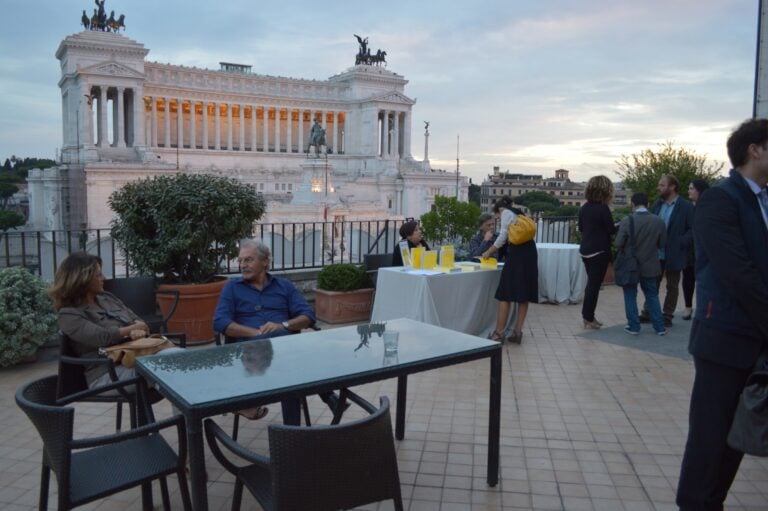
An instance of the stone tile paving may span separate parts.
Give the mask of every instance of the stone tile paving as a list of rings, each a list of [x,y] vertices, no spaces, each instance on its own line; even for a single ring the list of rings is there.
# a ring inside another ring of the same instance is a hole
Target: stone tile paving
[[[689,361],[582,337],[579,305],[532,305],[522,345],[505,345],[502,400],[501,481],[495,489],[485,485],[487,441],[488,361],[480,361],[411,376],[406,439],[396,443],[406,509],[417,510],[674,510],[675,491],[687,426],[687,409],[694,368]],[[0,370],[0,509],[29,511],[37,508],[41,443],[35,430],[13,402],[14,392],[23,382],[56,372],[56,362],[52,360]],[[768,460],[746,456],[725,506],[730,510],[768,510]],[[82,436],[111,432],[114,428],[114,406],[77,405],[77,435]],[[210,456],[207,462],[210,509],[230,509],[234,481]],[[280,420],[279,405],[272,405],[266,419],[241,426],[240,442],[258,452],[267,453],[266,424]],[[620,289],[608,285],[601,294],[597,317],[608,326],[624,324]],[[139,490],[130,490],[82,508],[100,510],[140,510]],[[355,389],[372,402],[380,395],[396,396],[394,379]],[[313,417],[320,423],[329,420],[328,411],[316,396],[310,399]],[[176,482],[170,479],[174,509],[181,509]],[[246,493],[242,509],[260,509],[252,497]],[[168,416],[171,407],[166,403],[156,405],[158,417]],[[368,510],[393,509],[390,502],[363,507]],[[215,418],[228,428],[232,416]],[[154,502],[160,507],[158,491]]]

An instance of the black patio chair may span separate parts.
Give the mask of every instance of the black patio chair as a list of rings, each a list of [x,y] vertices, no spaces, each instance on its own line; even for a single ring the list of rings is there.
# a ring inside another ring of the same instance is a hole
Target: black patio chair
[[[303,427],[270,424],[268,428],[270,458],[266,458],[247,449],[234,441],[211,419],[206,419],[204,426],[209,448],[224,468],[236,476],[232,510],[239,510],[245,485],[265,510],[275,511],[305,509],[319,511],[355,508],[369,503],[392,499],[396,510],[403,510],[399,477],[391,423],[388,398],[381,396],[379,409],[366,401],[366,409],[371,415],[362,419],[338,425]],[[249,465],[237,466],[230,458],[236,461],[247,461]],[[227,455],[221,450],[220,443],[228,450]]]
[[[39,509],[47,509],[50,473],[53,469],[58,487],[58,510],[67,510],[137,486],[142,486],[143,509],[152,509],[151,482],[159,478],[164,509],[171,509],[166,476],[177,474],[184,509],[192,509],[185,475],[186,441],[183,418],[178,416],[158,422],[152,422],[126,432],[91,438],[73,438],[75,409],[66,405],[101,392],[124,388],[129,385],[139,386],[139,377],[115,383],[57,401],[57,376],[53,375],[27,383],[16,392],[16,403],[29,417],[42,438],[43,448]],[[159,432],[175,426],[178,443],[178,454],[170,446]],[[146,405],[147,418],[152,421],[151,409]]]
[[[377,277],[379,268],[392,266],[393,258],[392,252],[387,254],[368,254],[364,255],[364,265],[367,272],[371,277],[374,283],[374,287],[376,285]]]
[[[59,399],[88,390],[88,386],[85,376],[86,367],[94,364],[105,365],[111,379],[114,383],[118,381],[114,362],[107,357],[89,358],[80,358],[73,348],[71,339],[67,336],[60,332],[59,337],[60,348],[56,394]],[[129,406],[130,420],[131,427],[137,427],[137,396],[119,388],[115,395],[90,395],[79,400],[89,402],[116,403],[116,431],[120,431],[122,423],[122,406],[125,402]],[[163,399],[162,395],[154,389],[150,389],[147,394],[147,399],[151,405]],[[186,334],[165,334],[166,336],[175,340],[181,347],[186,347]]]
[[[167,333],[167,322],[174,313],[179,301],[179,291],[156,290],[156,283],[154,277],[131,277],[125,278],[108,279],[104,281],[104,290],[113,294],[124,303],[148,325],[151,333]],[[158,294],[168,295],[173,297],[172,305],[167,315],[161,313],[156,300]]]

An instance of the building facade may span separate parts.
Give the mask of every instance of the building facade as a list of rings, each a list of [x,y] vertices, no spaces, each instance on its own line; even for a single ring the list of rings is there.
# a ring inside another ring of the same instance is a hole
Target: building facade
[[[64,38],[55,54],[61,65],[62,132],[64,137],[58,167],[29,172],[30,226],[39,229],[78,229],[107,227],[113,215],[107,204],[108,196],[127,182],[144,177],[177,172],[220,174],[253,184],[268,202],[264,222],[305,222],[336,219],[355,220],[416,217],[431,209],[435,195],[456,196],[456,174],[432,169],[428,161],[416,161],[411,154],[413,100],[405,94],[406,79],[380,65],[358,64],[323,81],[252,74],[250,66],[222,62],[219,71],[146,61],[150,49],[116,32],[84,31]],[[319,148],[309,145],[315,124],[325,130],[325,145]],[[466,178],[460,178],[459,199],[466,200],[469,187]]]

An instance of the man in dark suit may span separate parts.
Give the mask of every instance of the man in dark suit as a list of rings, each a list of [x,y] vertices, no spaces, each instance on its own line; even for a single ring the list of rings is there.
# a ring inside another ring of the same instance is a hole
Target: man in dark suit
[[[747,379],[761,351],[768,348],[768,224],[768,119],[747,120],[733,132],[727,142],[729,158],[734,168],[727,179],[707,192],[697,204],[694,231],[696,255],[697,305],[688,349],[694,358],[695,374],[689,413],[689,430],[677,493],[677,503],[682,510],[720,510],[744,455],[728,447],[726,440],[740,395]]]
[[[635,193],[631,198],[633,210],[632,218],[634,225],[634,256],[638,262],[639,282],[649,309],[654,329],[657,335],[666,335],[658,294],[657,279],[661,272],[661,268],[658,255],[659,249],[665,245],[666,237],[666,230],[663,220],[647,211],[648,199],[646,193]],[[640,331],[640,324],[637,307],[637,284],[623,286],[623,291],[627,321],[625,331],[632,335],[638,335]],[[615,241],[616,246],[620,253],[627,254],[631,249],[630,232],[631,228],[630,217],[626,217],[621,221]]]
[[[661,264],[661,273],[657,279],[657,289],[660,289],[662,277],[666,278],[666,293],[662,308],[665,326],[671,326],[679,295],[679,286],[682,270],[686,267],[689,247],[693,244],[692,238],[693,204],[679,195],[679,182],[675,176],[665,175],[660,178],[657,188],[660,197],[651,208],[651,212],[661,218],[665,222],[667,233],[667,241],[663,249],[659,250],[659,257]],[[646,304],[643,308],[641,321],[650,322]]]

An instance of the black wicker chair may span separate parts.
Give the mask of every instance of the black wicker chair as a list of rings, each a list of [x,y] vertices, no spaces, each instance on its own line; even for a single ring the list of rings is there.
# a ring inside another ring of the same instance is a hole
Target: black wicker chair
[[[142,485],[143,509],[152,509],[151,482],[159,478],[164,509],[169,510],[170,504],[166,475],[177,474],[184,509],[192,509],[185,475],[186,441],[183,419],[180,415],[156,423],[152,422],[130,431],[98,437],[73,439],[75,409],[66,404],[92,394],[139,384],[139,377],[115,383],[61,400],[56,399],[57,376],[53,375],[26,384],[16,392],[16,403],[28,416],[38,431],[43,441],[43,450],[39,509],[46,510],[51,470],[55,473],[58,487],[58,510],[67,510],[140,485]],[[177,455],[158,431],[176,427],[178,442]],[[150,407],[144,406],[148,421],[153,419]]]
[[[219,462],[236,477],[232,511],[240,509],[243,486],[247,487],[266,511],[277,511],[310,509],[317,511],[346,509],[393,498],[396,511],[401,511],[403,507],[388,399],[382,396],[380,409],[366,402],[370,416],[340,425],[301,427],[271,424],[268,431],[269,437],[270,459],[257,454],[236,443],[211,419],[205,420],[205,430],[209,447]],[[251,464],[237,467],[224,453],[219,444],[223,444],[231,453]]]
[[[127,278],[109,279],[104,281],[104,290],[113,294],[123,302],[149,326],[151,333],[167,333],[167,322],[174,313],[179,301],[179,291],[157,290],[154,277],[131,277]],[[168,314],[164,315],[160,313],[155,299],[158,294],[173,296],[174,300]]]
[[[72,347],[72,342],[67,336],[60,332],[59,337],[60,348],[57,385],[57,398],[59,399],[88,390],[88,386],[85,376],[86,367],[95,364],[105,365],[113,382],[118,381],[114,362],[107,357],[91,358],[85,358],[79,357]],[[117,395],[93,395],[80,399],[80,401],[111,403],[116,403],[116,431],[120,431],[122,424],[122,406],[125,402],[129,405],[130,421],[131,427],[136,427],[137,422],[136,411],[136,396],[119,387]],[[166,334],[166,336],[176,341],[180,347],[186,347],[186,335],[182,334]],[[148,401],[152,404],[164,399],[155,389],[150,389],[147,395]]]
[[[377,282],[377,277],[379,268],[392,266],[393,260],[393,256],[392,252],[387,254],[368,254],[364,255],[364,265],[367,272],[371,277],[375,286]]]

